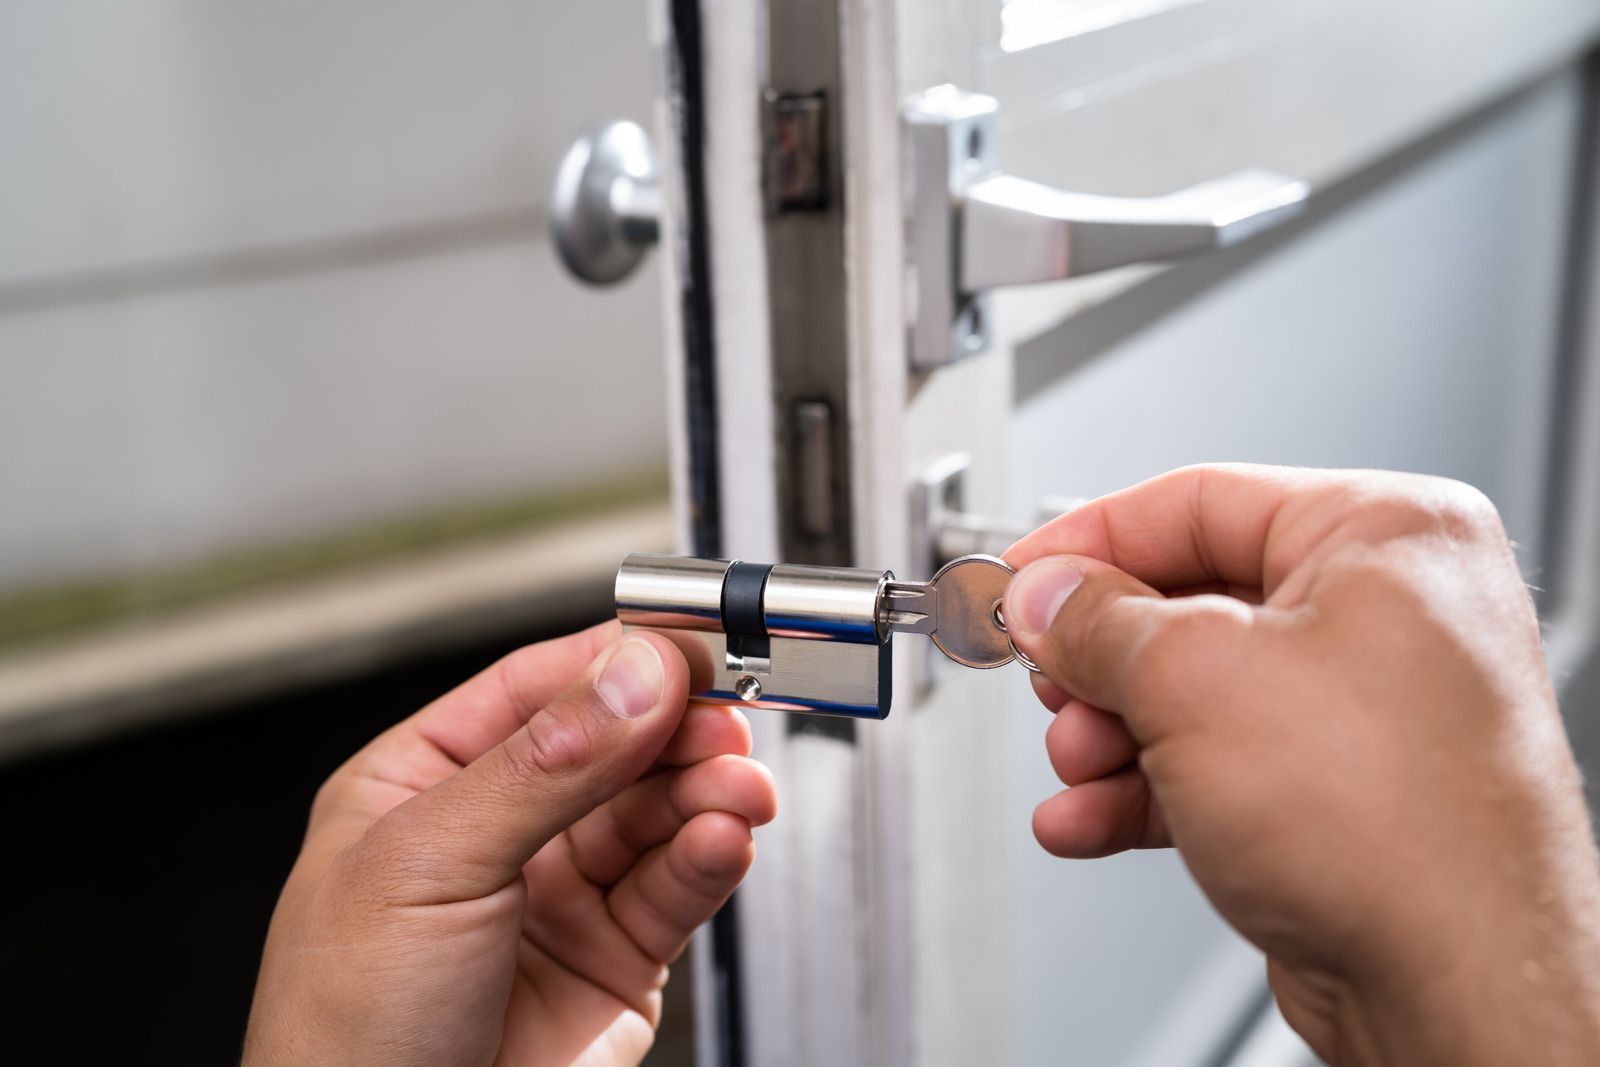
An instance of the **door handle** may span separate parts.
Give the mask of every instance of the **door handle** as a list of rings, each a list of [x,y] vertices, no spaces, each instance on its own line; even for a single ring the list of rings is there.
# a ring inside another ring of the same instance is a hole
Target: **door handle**
[[[1125,198],[1068,192],[1002,173],[976,182],[966,191],[962,225],[962,288],[966,292],[1073,277],[1141,262],[1170,260],[1227,248],[1297,215],[1308,193],[1305,183],[1264,171],[1244,171],[1160,197]]]
[[[988,292],[996,287],[1058,280],[1143,262],[1172,260],[1229,247],[1291,218],[1302,210],[1309,189],[1304,181],[1251,169],[1158,197],[1130,198],[1070,192],[999,172],[995,142],[997,102],[991,97],[943,86],[912,96],[904,110],[911,195],[909,225],[914,295],[909,333],[912,365],[930,369],[987,347],[990,327]]]
[[[558,166],[550,200],[552,236],[562,262],[575,277],[597,286],[620,282],[635,270],[648,249],[659,240],[660,200],[659,168],[648,133],[632,121],[611,121],[597,126],[577,138],[565,151]]]
[[[929,575],[956,558],[977,554],[999,556],[1015,542],[1051,520],[1088,502],[1084,498],[1053,495],[1040,498],[1028,523],[1013,522],[970,511],[967,505],[967,477],[973,461],[970,453],[948,453],[925,467],[912,484],[908,530],[911,547],[908,573],[916,576]]]

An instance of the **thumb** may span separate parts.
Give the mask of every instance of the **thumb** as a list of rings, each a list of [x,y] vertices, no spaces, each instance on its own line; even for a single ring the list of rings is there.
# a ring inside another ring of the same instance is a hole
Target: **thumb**
[[[366,872],[386,883],[385,895],[410,903],[437,903],[483,897],[509,884],[542,846],[597,806],[613,797],[650,767],[673,734],[687,704],[688,670],[681,653],[664,636],[637,632],[624,638],[592,664],[582,678],[530,716],[526,724],[448,779],[397,806],[374,824],[357,848],[359,864],[380,869]]]
[[[1170,599],[1132,576],[1104,562],[1080,556],[1050,556],[1028,565],[1011,581],[1003,603],[1004,618],[1015,645],[1037,665],[1043,674],[1071,695],[1095,707],[1121,714],[1136,740],[1146,743],[1195,705],[1199,694],[1214,690],[1211,680],[1226,677],[1233,669],[1253,617],[1250,606],[1219,594]]]

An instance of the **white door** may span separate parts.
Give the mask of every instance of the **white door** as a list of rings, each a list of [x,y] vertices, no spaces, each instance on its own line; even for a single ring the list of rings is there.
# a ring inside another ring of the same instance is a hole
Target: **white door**
[[[549,181],[566,143],[595,115],[647,120],[651,106],[646,19],[638,5],[617,0],[565,5],[509,0],[282,5],[88,2],[0,5],[0,406],[0,452],[30,461],[0,465],[0,614],[13,597],[104,580],[144,589],[165,575],[251,552],[297,551],[376,526],[658,479],[662,439],[658,306],[649,279],[601,295],[565,276],[547,244]]]
[[[551,610],[501,564],[479,590],[458,574],[400,604],[392,593],[419,577],[418,549],[476,554],[491,539],[665,495],[662,324],[653,262],[627,285],[599,294],[566,275],[550,248],[551,178],[568,143],[596,116],[649,121],[653,96],[645,6],[631,0],[554,4],[531,0],[368,0],[299,4],[19,0],[0,4],[0,526],[0,751],[15,752],[375,663],[509,624],[495,603],[534,615]],[[602,590],[615,553],[590,536],[587,562],[564,550],[560,579]],[[349,578],[349,610],[332,611],[322,596]],[[378,588],[362,568],[393,564],[396,585]],[[631,531],[635,547],[660,538],[660,526]],[[289,594],[299,581],[318,583],[315,598]]]
[[[1575,452],[1570,428],[1586,426],[1585,291],[1565,281],[1587,254],[1589,84],[1579,62],[1600,24],[1600,10],[1585,0],[1522,0],[1466,5],[1443,0],[842,0],[838,3],[657,0],[657,37],[664,60],[667,302],[674,345],[668,400],[679,413],[675,472],[685,550],[755,560],[859,563],[918,578],[937,556],[924,486],[929,472],[959,470],[960,508],[1026,527],[1045,498],[1093,496],[1186,462],[1236,460],[1410,468],[1464,477],[1495,497],[1544,595],[1557,673],[1579,679],[1592,658],[1594,441]],[[1258,955],[1216,919],[1174,855],[1154,852],[1088,864],[1052,861],[1030,840],[1028,812],[1053,786],[1041,745],[1045,719],[1016,668],[986,673],[953,668],[899,637],[894,712],[882,723],[755,713],[759,755],[777,772],[783,808],[734,907],[699,947],[703,1063],[876,1063],[1291,1064],[1309,1057],[1275,1022]],[[1088,204],[1098,227],[1028,217],[1085,210],[1084,200],[983,178],[998,171],[1065,192],[1169,200]],[[1004,283],[1123,263],[1118,269],[1024,287]],[[1167,269],[1151,261],[1210,245],[1228,246]]]

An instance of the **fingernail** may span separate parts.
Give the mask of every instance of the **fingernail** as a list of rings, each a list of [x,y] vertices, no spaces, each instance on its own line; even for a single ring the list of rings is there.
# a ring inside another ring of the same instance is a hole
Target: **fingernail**
[[[621,643],[596,682],[596,690],[607,707],[620,718],[631,719],[648,713],[660,699],[663,683],[663,669],[660,657],[648,640],[635,637]]]
[[[1011,582],[1005,601],[1005,615],[1021,632],[1040,634],[1047,631],[1066,600],[1082,581],[1082,574],[1067,560],[1057,557],[1046,557],[1024,568]]]

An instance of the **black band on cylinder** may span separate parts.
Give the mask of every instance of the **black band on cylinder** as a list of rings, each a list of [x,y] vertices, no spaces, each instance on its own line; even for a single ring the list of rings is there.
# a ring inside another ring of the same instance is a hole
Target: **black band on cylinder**
[[[773,565],[747,563],[736,561],[729,566],[724,579],[722,594],[722,617],[725,633],[731,636],[763,636],[767,634],[763,605],[765,586]]]

